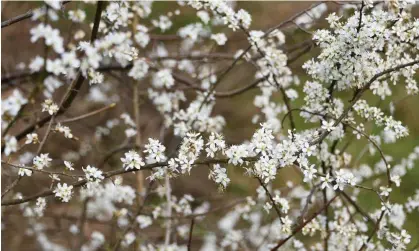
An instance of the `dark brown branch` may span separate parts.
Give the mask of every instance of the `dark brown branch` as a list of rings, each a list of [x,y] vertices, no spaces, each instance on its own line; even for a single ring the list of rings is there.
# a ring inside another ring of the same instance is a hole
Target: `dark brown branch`
[[[352,199],[346,192],[342,191],[342,193],[341,193],[350,204],[365,218],[373,223],[375,223],[375,222],[367,213],[363,211],[359,205],[354,201]]]
[[[79,242],[77,248],[77,250],[81,250],[82,246],[83,246],[84,238],[84,226],[87,218],[87,214],[88,204],[89,199],[88,198],[84,200],[83,205],[82,212],[79,223],[78,227],[79,229]]]
[[[378,79],[380,77],[387,74],[407,67],[412,66],[419,63],[419,59],[411,62],[394,67],[383,71],[373,76],[360,90],[354,97],[351,101],[349,105],[337,120],[335,121],[334,126],[337,126],[348,114],[357,101],[358,101],[366,90],[368,90],[372,83]],[[329,135],[331,131],[326,131],[321,134],[319,138],[310,142],[310,145],[314,145],[320,142]]]
[[[233,54],[223,53],[205,53],[207,54],[185,55],[181,54],[177,54],[165,56],[154,56],[146,57],[147,59],[154,60],[181,60],[185,59],[190,60],[202,60],[211,59],[230,60],[234,60],[235,58]],[[29,77],[33,77],[41,73],[42,72],[34,72],[26,71],[24,72],[14,73],[3,76],[1,82],[2,82],[2,86],[6,86],[11,85],[10,82],[14,80],[19,80],[23,78]],[[133,65],[126,67],[126,69],[133,67],[131,66]]]
[[[338,194],[332,198],[332,199],[316,212],[307,220],[295,228],[289,236],[284,239],[280,240],[277,245],[271,249],[272,251],[276,250],[283,245],[291,238],[298,233],[310,222],[315,218],[332,203],[338,196]]]
[[[12,18],[2,22],[1,24],[1,28],[3,28],[19,22],[32,17],[34,13],[34,10],[30,9],[32,10],[29,10],[25,13]],[[63,0],[62,5],[64,5],[70,2],[71,1],[64,1]]]
[[[308,44],[310,45],[305,46],[305,48],[292,57],[288,58],[287,63],[288,65],[294,62],[307,53],[310,52],[313,47],[313,44]]]
[[[31,167],[23,166],[19,166],[2,160],[1,163],[3,165],[15,168],[16,169],[26,169],[31,171],[34,172],[42,173],[48,175],[60,175],[73,178],[83,177],[85,175],[72,175],[61,172],[45,171],[47,170],[40,169],[36,169]]]
[[[255,87],[260,83],[266,80],[266,77],[263,77],[256,80],[250,84],[241,88],[234,90],[223,92],[218,92],[214,93],[214,96],[218,98],[230,98],[237,95],[241,94]],[[186,85],[198,91],[204,92],[208,90],[200,88],[197,83],[194,82],[194,81],[187,77],[177,73],[172,73],[173,78],[177,81]],[[151,67],[152,70],[157,71],[158,69],[154,67]]]
[[[270,73],[273,75],[273,79],[275,83],[279,88],[283,97],[284,102],[287,108],[287,112],[291,110],[290,100],[286,94],[285,90],[282,85],[279,84],[274,74]],[[293,132],[296,127],[295,124],[292,114],[290,114],[290,122],[291,132]],[[263,50],[256,44],[255,45],[255,46],[257,50],[262,57],[265,57],[265,54]],[[248,31],[242,26],[240,26],[241,30],[249,37],[251,37],[249,31]],[[268,66],[274,68],[269,62],[268,61]]]
[[[367,140],[371,142],[378,151],[382,159],[386,165],[388,167],[389,165],[385,157],[384,153],[378,144],[369,136],[367,134],[351,125],[352,124],[342,122],[343,125],[348,127],[357,132],[363,136],[367,138]],[[286,119],[287,115],[292,113],[294,111],[299,111],[307,113],[314,115],[320,116],[324,118],[330,118],[335,119],[335,118],[331,116],[326,114],[322,114],[318,112],[313,112],[303,109],[298,108],[294,108],[287,113],[282,120],[282,124],[285,119]],[[388,184],[392,184],[392,182],[390,178],[390,173],[389,168],[387,168],[387,170]]]
[[[109,151],[102,160],[98,166],[99,169],[103,169],[102,168],[111,157],[116,154],[123,151],[127,151],[130,150],[135,149],[138,147],[134,144],[122,144],[122,145],[115,148]]]
[[[113,103],[109,105],[99,109],[86,114],[81,115],[76,117],[62,120],[58,121],[58,123],[67,123],[76,121],[90,117],[107,110],[115,107],[116,105],[116,103]]]
[[[118,175],[140,171],[146,170],[150,170],[157,167],[165,167],[169,164],[166,162],[157,162],[159,163],[148,164],[144,166],[139,170],[138,169],[134,170],[130,170],[120,169],[107,172],[103,175],[105,179]],[[5,206],[15,205],[34,200],[40,197],[45,197],[53,195],[53,189],[47,189],[36,194],[28,196],[24,198],[19,199],[15,199],[7,201],[2,201],[0,205]],[[226,164],[230,160],[227,158],[223,158],[219,159],[213,158],[215,159],[206,159],[194,162],[194,165],[202,165],[200,164],[206,165],[211,164],[222,163]],[[87,180],[84,179],[77,182],[70,184],[75,188],[80,187],[86,184]],[[244,158],[245,161],[255,161],[258,159],[255,157]]]
[[[286,94],[285,90],[281,85],[280,88],[279,88],[282,94],[285,105],[286,105],[287,111],[291,111],[292,107],[291,109],[290,101],[287,95]],[[290,113],[290,126],[292,134],[293,134],[294,130],[296,127],[294,119],[292,113]]]
[[[314,194],[318,186],[319,185],[317,185],[313,187],[310,192],[308,196],[307,197],[305,205],[299,217],[298,216],[299,221],[302,221],[303,223],[304,217],[305,215],[308,210],[309,204],[311,204],[311,201]],[[325,189],[322,190],[325,191]]]
[[[203,213],[199,213],[184,215],[175,215],[170,217],[164,216],[159,216],[158,218],[166,219],[170,218],[175,219],[190,219],[194,218],[203,217],[216,212],[231,208],[237,205],[246,201],[245,197],[244,199],[239,199],[223,206],[217,207],[208,211]],[[153,215],[149,214],[144,214],[151,217]]]
[[[251,43],[233,62],[220,76],[217,81],[212,87],[204,98],[204,99],[199,108],[200,111],[202,108],[208,100],[210,96],[215,90],[215,89],[221,81],[227,74],[229,72],[233,69],[237,62],[243,58],[246,54],[248,52],[249,52],[253,45]],[[280,28],[306,12],[306,11],[311,9],[315,7],[321,3],[319,3],[311,6],[307,9],[303,10],[303,11],[296,14],[285,21],[271,28],[264,34],[263,38],[267,36],[272,32],[275,30]],[[243,26],[242,25],[240,29],[245,30]],[[248,37],[250,37],[249,36],[248,32],[245,32]],[[192,124],[194,124],[194,120]]]
[[[135,228],[136,222],[136,217],[140,215],[141,215],[142,210],[144,209],[145,203],[151,193],[151,188],[154,182],[153,181],[149,183],[146,194],[144,198],[143,202],[139,207],[130,224],[123,232],[123,234],[117,240],[112,250],[115,251],[119,250],[120,245],[123,239],[128,232]]]
[[[260,184],[263,188],[265,191],[265,192],[268,196],[277,214],[279,219],[280,219],[280,220],[282,224],[282,218],[281,220],[282,215],[272,196],[271,194],[264,183],[263,182],[258,176],[257,178]]]
[[[327,251],[329,250],[329,244],[328,244],[330,236],[329,219],[329,210],[327,206],[324,211],[325,221],[326,236],[324,239],[324,250]],[[322,189],[323,201],[324,204],[326,204],[328,200],[327,196],[327,192],[326,189]],[[324,161],[322,161],[322,165],[323,173],[325,173],[327,172],[326,167],[326,165]]]
[[[1,82],[2,87],[12,85],[10,82],[11,82],[14,80],[19,80],[28,77],[34,77],[40,74],[41,72],[42,71],[37,72],[33,72],[25,71],[26,72],[21,72],[17,73],[7,74],[7,75],[2,77]]]
[[[357,33],[359,33],[362,26],[363,8],[364,10],[365,5],[364,1],[361,1],[361,6],[360,10],[359,19],[357,30]]]
[[[177,35],[165,34],[150,34],[150,38],[151,40],[168,41],[174,41],[183,39],[181,37]]]
[[[38,149],[36,153],[36,155],[39,155],[41,152],[48,138],[52,128],[52,124],[54,123],[55,116],[53,115],[50,120],[47,130],[45,133],[45,134],[42,140],[39,145]]]
[[[193,231],[195,220],[195,218],[192,218],[191,221],[189,232],[189,237],[187,246],[188,250],[189,251],[193,250],[191,248],[192,239],[193,235]]]
[[[2,133],[2,135],[7,135],[8,132],[16,122],[22,115],[24,110],[31,100],[36,96],[39,91],[43,81],[41,79],[40,83],[37,83],[29,95],[28,100],[29,102],[25,104],[21,105],[17,113],[13,118],[8,124]]]
[[[229,98],[243,93],[249,90],[254,88],[260,83],[266,80],[266,77],[263,77],[256,80],[250,84],[241,88],[239,88],[235,90],[224,92],[215,93],[215,96],[218,98]]]
[[[207,53],[203,54],[195,54],[185,55],[181,54],[175,55],[177,54],[165,56],[155,56],[145,57],[153,60],[185,60],[183,59],[190,60],[198,60],[215,59],[234,60],[235,58],[233,54],[223,53]]]
[[[369,236],[367,240],[361,247],[359,250],[360,251],[361,251],[366,249],[367,245],[371,240],[377,231],[378,231],[379,227],[379,226],[381,222],[384,217],[385,213],[385,211],[384,209],[381,213],[379,218],[375,225],[374,229],[373,230]]]
[[[267,30],[264,36],[262,37],[266,37],[267,36],[274,31],[281,28],[289,23],[293,22],[293,20],[294,20],[300,16],[304,14],[308,11],[314,8],[323,3],[324,2],[320,2],[315,4],[314,4],[310,6],[310,7],[303,10],[295,14],[286,20],[275,26]]]
[[[1,195],[1,199],[2,198],[17,185],[20,180],[22,176],[19,176],[7,187],[6,188]]]
[[[85,79],[81,72],[79,72],[76,78],[70,86],[67,91],[62,100],[60,104],[60,108],[55,116],[58,116],[64,113],[69,108],[76,97]],[[51,119],[53,115],[50,115],[43,118],[39,121],[27,127],[22,131],[15,136],[18,141],[25,137],[29,133],[33,132],[37,128],[41,127]],[[91,43],[96,39],[99,27],[101,14],[105,3],[100,0],[97,4],[97,8],[95,16],[95,21],[93,26],[91,38]],[[4,147],[2,147],[2,152],[4,151]]]

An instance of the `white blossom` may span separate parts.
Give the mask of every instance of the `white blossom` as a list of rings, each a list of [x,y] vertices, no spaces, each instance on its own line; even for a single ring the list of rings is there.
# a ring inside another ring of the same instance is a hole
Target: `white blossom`
[[[72,185],[68,186],[65,182],[64,184],[58,183],[58,184],[54,190],[55,197],[57,197],[63,202],[69,202],[72,196],[73,191],[72,193],[73,186]]]
[[[64,161],[64,164],[67,169],[71,171],[75,170],[74,169],[73,165],[74,165],[72,162],[68,161]]]
[[[30,176],[32,175],[32,171],[28,169],[24,168],[19,168],[18,173],[19,176]]]
[[[150,138],[148,140],[149,143],[145,145],[145,149],[144,152],[147,153],[146,159],[147,163],[152,163],[165,161],[166,159],[165,153],[166,147],[163,145],[157,140]]]
[[[7,157],[8,156],[12,153],[17,151],[18,149],[18,142],[16,138],[8,135],[6,136],[5,137],[5,146],[4,153]]]
[[[139,169],[146,164],[144,162],[138,153],[134,151],[130,151],[126,153],[125,152],[125,157],[120,159],[123,163],[123,167],[127,170],[134,169],[140,170]]]
[[[334,126],[335,122],[332,120],[330,121],[322,121],[322,129],[326,130],[326,131],[330,132],[334,130],[335,130],[336,127]]]
[[[211,35],[211,39],[213,39],[217,44],[221,46],[221,45],[225,45],[226,41],[227,43],[227,38],[225,34],[223,33],[217,33],[219,34],[215,34]]]
[[[133,66],[127,75],[137,80],[141,80],[142,79],[147,75],[149,67],[147,63],[144,59],[139,59],[134,62]]]
[[[86,180],[88,180],[90,182],[97,182],[102,180],[106,177],[103,176],[103,172],[98,169],[95,167],[89,165],[85,168],[82,168],[85,174]]]
[[[40,154],[39,156],[35,156],[33,160],[34,167],[37,169],[41,170],[46,167],[49,167],[51,163],[52,159],[50,158],[48,153],[44,154]]]
[[[42,103],[42,112],[48,111],[47,112],[51,115],[52,115],[57,113],[59,109],[58,105],[51,100],[49,98]]]
[[[152,223],[152,218],[148,216],[146,216],[140,215],[136,217],[136,221],[137,221],[141,229],[143,229],[151,225]]]
[[[215,164],[213,167],[214,168],[210,171],[209,178],[213,179],[215,183],[219,184],[225,189],[230,182],[230,180],[227,175],[227,171],[226,168],[222,168],[219,164]]]

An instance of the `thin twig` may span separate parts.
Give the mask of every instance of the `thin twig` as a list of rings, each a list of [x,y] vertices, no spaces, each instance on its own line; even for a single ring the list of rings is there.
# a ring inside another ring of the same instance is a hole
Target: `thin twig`
[[[165,248],[167,248],[170,243],[170,239],[172,226],[172,218],[171,220],[172,212],[172,208],[171,189],[170,178],[168,173],[166,173],[165,180],[165,187],[167,204],[166,213],[169,218],[167,219],[165,237],[164,245],[165,243]]]
[[[282,214],[277,205],[274,199],[264,183],[263,182],[258,176],[257,178],[260,184],[263,188],[265,191],[265,192],[268,196],[277,214],[279,219],[280,219],[280,220],[282,224]]]
[[[82,177],[86,175],[72,175],[60,172],[56,172],[48,171],[42,169],[38,169],[30,167],[25,166],[21,166],[13,164],[7,162],[2,160],[1,163],[7,166],[19,169],[25,169],[29,170],[33,172],[37,172],[42,173],[49,175],[60,175],[69,177],[74,178]]]
[[[330,230],[329,225],[329,210],[327,206],[324,211],[325,218],[325,222],[326,236],[324,239],[324,250],[327,251],[329,250],[329,243],[328,245],[330,235],[329,230]],[[327,192],[326,189],[322,189],[323,201],[324,204],[326,204],[328,200],[327,196]],[[323,173],[327,173],[326,165],[324,161],[322,161],[322,165]]]
[[[375,222],[367,213],[363,211],[359,205],[353,200],[352,199],[346,192],[342,191],[341,193],[350,204],[352,204],[357,211],[365,218],[369,221],[373,223],[375,223]]]
[[[367,246],[367,245],[373,237],[378,230],[382,219],[383,219],[385,214],[385,210],[383,210],[380,215],[380,216],[375,225],[373,230],[369,236],[366,242],[365,241],[359,250],[360,251],[365,250]]]
[[[109,105],[99,109],[86,114],[71,118],[58,121],[58,123],[66,123],[73,122],[90,117],[100,113],[109,109],[111,109],[115,107],[116,105],[116,103],[113,103]]]
[[[64,113],[69,108],[76,97],[85,79],[80,70],[76,78],[73,82],[69,87],[67,91],[63,97],[60,103],[59,109],[55,116],[58,116]],[[16,139],[19,140],[25,137],[29,133],[33,132],[36,128],[40,128],[52,118],[52,115],[50,115],[45,117],[33,124],[27,127],[22,131],[15,136]],[[105,4],[103,1],[98,1],[97,6],[93,28],[92,27],[91,43],[96,39],[99,27],[101,16],[102,10]],[[4,147],[2,147],[2,152],[4,152]]]
[[[202,102],[199,108],[199,112],[201,110],[204,105],[208,100],[210,96],[215,90],[218,85],[221,81],[234,67],[237,63],[239,61],[250,51],[253,45],[251,43],[232,63],[219,77],[216,82],[217,83],[214,83]],[[282,27],[293,20],[294,19],[305,13],[306,11],[311,9],[315,7],[320,4],[319,2],[319,4],[315,4],[306,9],[301,12],[298,13],[281,23],[267,30],[262,38],[266,37],[271,33],[276,30]],[[249,34],[246,35],[249,36]]]
[[[19,176],[7,187],[6,188],[2,194],[1,193],[1,198],[2,198],[17,185],[20,180],[22,176]]]
[[[307,197],[305,205],[299,217],[297,218],[300,219],[303,223],[304,219],[304,216],[308,210],[309,204],[311,204],[311,201],[314,194],[318,186],[317,184],[315,187],[314,185],[310,192],[308,196]]]
[[[140,171],[146,170],[150,170],[157,167],[167,167],[169,162],[156,162],[158,163],[148,164],[144,166],[140,169],[130,170],[120,169],[107,172],[103,174],[105,179],[118,175]],[[28,196],[24,198],[19,199],[15,199],[7,201],[2,201],[0,205],[5,206],[15,205],[34,200],[40,197],[45,197],[53,195],[53,189],[47,189],[36,194]],[[216,163],[223,164],[221,163],[227,164],[229,160],[228,158],[222,158],[220,159],[216,158],[211,159],[206,159],[197,161],[192,164],[195,165],[199,165],[218,164]],[[70,184],[75,188],[80,187],[86,184],[88,180],[84,179],[77,182]],[[252,162],[258,159],[255,157],[247,157],[242,160]]]
[[[193,250],[191,248],[193,234],[193,230],[194,226],[195,218],[192,218],[191,221],[189,232],[189,237],[187,246],[188,250],[189,251]]]
[[[53,115],[50,120],[47,130],[45,133],[44,137],[40,143],[40,144],[37,151],[36,155],[39,155],[40,154],[42,150],[45,145],[47,139],[51,131],[53,122],[54,122],[55,116]]]
[[[290,235],[284,239],[280,240],[276,246],[271,249],[271,251],[277,250],[277,249],[283,245],[291,238],[298,233],[310,222],[315,218],[333,202],[338,196],[338,194],[336,194],[332,199],[316,212],[308,219],[304,222],[294,229]]]
[[[395,67],[385,70],[375,75],[359,90],[351,101],[349,105],[339,117],[335,122],[333,126],[337,126],[348,114],[357,101],[358,101],[366,90],[368,90],[372,83],[378,79],[380,77],[387,74],[407,67],[412,66],[419,63],[419,59],[411,62],[404,64],[399,65]],[[317,139],[310,142],[310,145],[315,145],[320,142],[330,134],[332,132],[325,130]]]
[[[121,238],[118,238],[112,250],[115,251],[119,250],[120,246],[121,243],[126,234],[130,231],[135,228],[136,222],[136,218],[139,214],[140,216],[143,209],[144,209],[145,203],[151,193],[151,188],[154,182],[152,182],[154,181],[150,182],[145,196],[143,201],[142,205],[140,205],[129,226],[125,229],[120,237]]]
[[[220,206],[203,213],[199,213],[183,215],[173,215],[169,218],[176,219],[190,219],[194,218],[197,219],[201,217],[208,216],[206,215],[212,214],[216,212],[231,208],[246,201],[245,197],[244,199],[239,199],[223,206]],[[164,216],[160,216],[157,218],[166,219],[170,217]],[[145,214],[143,215],[152,216],[151,214],[150,214]]]
[[[362,25],[363,10],[365,6],[365,5],[364,1],[361,1],[361,6],[360,10],[359,19],[357,30],[357,33],[359,33],[361,29]]]
[[[12,18],[5,21],[1,22],[1,28],[3,28],[19,22],[32,17],[35,11],[35,10],[30,9],[32,10],[29,10],[25,13]],[[70,2],[71,1],[64,1],[63,0],[62,5],[64,5]],[[42,7],[37,10],[44,8]]]
[[[88,202],[89,200],[90,199],[86,198],[83,203],[82,212],[79,223],[78,227],[79,231],[79,236],[78,234],[79,240],[77,250],[82,250],[82,248],[84,240],[84,227],[87,217]]]

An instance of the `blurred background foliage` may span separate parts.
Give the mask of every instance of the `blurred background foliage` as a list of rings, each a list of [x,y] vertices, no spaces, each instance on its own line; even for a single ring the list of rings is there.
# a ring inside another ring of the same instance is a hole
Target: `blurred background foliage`
[[[370,92],[363,97],[372,105],[377,104],[384,110],[389,110],[390,102],[395,106],[394,117],[409,128],[410,136],[399,140],[392,144],[387,144],[382,147],[384,153],[393,156],[392,165],[396,164],[403,158],[407,157],[414,147],[419,145],[419,96],[407,96],[404,87],[402,83],[392,87],[393,95],[384,101]],[[205,167],[200,167],[193,170],[190,176],[179,177],[174,183],[174,193],[179,196],[184,193],[189,193],[199,198],[212,198],[215,202],[222,196],[226,196],[227,200],[244,197],[254,192],[259,185],[255,179],[243,175],[243,170],[229,167],[228,172],[232,182],[223,194],[219,194],[216,187],[207,178],[208,173]],[[224,133],[228,143],[233,144],[248,140],[259,125],[252,124],[251,117],[259,111],[253,104],[253,98],[259,91],[251,90],[242,95],[220,100],[215,107],[214,113],[223,115],[227,123]],[[28,64],[31,58],[41,53],[42,43],[31,44],[29,30],[36,23],[28,20],[16,24],[2,29],[2,76],[17,71],[15,66],[22,62]],[[260,1],[250,2],[235,2],[238,8],[242,8],[250,12],[253,20],[251,30],[265,30],[292,16],[303,9],[308,7],[314,2],[292,2],[280,1],[264,2]],[[182,14],[172,19],[173,25],[171,29],[161,34],[175,34],[180,27],[199,20],[192,8],[179,7],[176,2],[154,2],[152,16],[144,22],[148,25],[150,20],[170,11],[180,9]],[[401,186],[392,190],[391,202],[403,204],[408,196],[412,196],[419,187],[419,163],[415,163],[415,167],[403,178]],[[132,114],[131,105],[123,103],[130,99],[123,98],[115,110],[85,123],[82,128],[71,127],[78,138],[89,137],[94,133],[94,128],[110,118],[118,117],[122,111]],[[65,5],[65,12],[60,13],[60,20],[52,26],[60,28],[64,37],[71,35],[77,26],[89,33],[88,25],[74,25],[64,17],[66,10],[80,8],[85,9],[88,21],[93,19],[96,6],[79,2],[73,2]],[[240,64],[223,81],[219,91],[230,90],[250,82],[254,79],[254,67],[248,64]],[[216,32],[225,32],[229,40],[225,46],[216,48],[215,51],[235,53],[239,49],[246,48],[248,44],[244,35],[239,32],[232,33],[229,29],[217,27]],[[34,8],[41,6],[41,2],[18,2],[2,1],[2,21]],[[299,77],[301,84],[295,88],[301,92],[305,81],[310,80],[301,65],[307,60],[318,55],[319,49],[313,46],[310,51],[291,64],[292,71]],[[274,183],[275,188],[285,188],[287,180],[299,184],[302,180],[301,175],[292,168],[287,168],[280,171]],[[355,140],[351,134],[338,144],[337,149],[341,149],[350,140],[347,151],[353,155],[353,162],[368,143],[366,139]],[[291,48],[297,44],[310,39],[310,35],[303,31],[288,28],[283,31],[286,35],[286,44],[284,49]],[[363,208],[370,213],[378,207],[380,202],[376,194],[361,190],[359,199]],[[419,224],[419,212],[409,214],[405,225],[412,236],[411,246],[418,242]],[[26,248],[21,242],[23,237],[2,233],[2,247]],[[318,28],[328,28],[324,17],[329,13],[337,10],[341,5],[334,2],[327,2],[328,10],[309,30],[313,31]],[[89,109],[93,110],[93,106],[80,102],[72,107],[68,114],[78,114]],[[47,147],[52,156],[59,159],[60,153],[56,146],[61,144],[52,137]],[[356,163],[367,163],[372,167],[380,160],[378,155],[372,157],[366,154]],[[300,116],[295,116],[298,131],[318,125],[305,122]],[[158,116],[149,103],[145,105],[145,116]],[[370,134],[378,133],[377,128],[370,122],[366,122],[366,131]],[[109,162],[108,168],[119,168],[119,155]],[[160,124],[149,117],[143,123],[146,128]],[[31,82],[17,86],[24,93],[29,93]],[[292,108],[299,107],[303,104],[302,94],[298,99],[292,102]],[[344,102],[353,96],[349,91],[338,95]],[[2,189],[14,177],[8,177],[6,172],[6,177],[2,177]],[[2,97],[7,96],[10,90],[2,85]],[[204,233],[205,227],[199,226],[194,233]],[[122,93],[129,93],[131,87],[127,83]],[[110,146],[117,144],[112,139],[105,139]],[[29,194],[34,187],[20,188]],[[206,221],[206,227],[214,226],[216,222]],[[419,13],[417,6],[412,13],[417,17]],[[284,132],[289,128],[287,120],[284,124]],[[86,84],[81,92],[87,93],[88,89]],[[282,102],[280,95],[276,95],[275,100]],[[55,210],[62,210],[62,206],[56,205]],[[123,131],[115,133],[121,137]],[[167,48],[175,48],[168,43]],[[35,189],[43,185],[35,184]],[[224,215],[224,211],[215,214]],[[81,163],[89,163],[87,159]]]

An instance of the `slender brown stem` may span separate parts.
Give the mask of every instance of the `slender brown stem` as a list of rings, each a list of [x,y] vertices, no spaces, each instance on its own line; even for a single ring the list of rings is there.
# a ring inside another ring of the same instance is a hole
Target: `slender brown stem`
[[[364,1],[361,1],[361,6],[360,10],[359,19],[357,30],[357,33],[359,33],[362,27],[362,20],[363,14],[363,10],[365,6],[365,5]]]
[[[88,204],[89,198],[85,199],[83,203],[82,212],[79,223],[78,227],[79,229],[79,241],[78,245],[77,250],[82,250],[82,248],[84,240],[84,226],[87,218],[87,214]]]
[[[280,240],[276,246],[271,249],[272,251],[276,250],[286,243],[288,240],[298,233],[310,222],[315,218],[332,203],[338,196],[338,194],[336,194],[332,199],[316,212],[308,219],[304,222],[295,228],[289,236],[284,239]]]
[[[1,199],[2,198],[16,186],[20,180],[22,176],[19,176],[7,187],[6,188],[1,195]]]
[[[311,202],[312,197],[314,194],[318,186],[314,186],[311,190],[308,196],[307,197],[305,205],[299,217],[298,218],[299,220],[303,222],[304,221],[304,217],[308,210],[309,205]]]
[[[195,220],[195,218],[192,218],[191,221],[189,232],[188,244],[187,245],[188,251],[189,251],[193,250],[191,248],[193,233],[193,231]]]
[[[35,11],[31,9],[32,10],[29,10],[25,13],[12,18],[5,21],[1,22],[1,28],[3,28],[19,22],[27,19],[32,17]],[[62,5],[64,5],[70,2],[71,1],[64,1],[63,0]]]
[[[44,137],[39,146],[37,151],[36,155],[39,155],[40,154],[42,150],[45,145],[47,138],[48,138],[52,128],[52,124],[54,123],[55,116],[52,116],[49,123],[47,130],[45,133]]]
[[[326,236],[324,239],[324,247],[325,251],[327,251],[329,250],[329,246],[328,244],[330,235],[329,230],[329,211],[327,206],[324,211],[324,213],[326,220],[325,222]],[[327,193],[326,189],[322,189],[323,201],[324,204],[326,204],[328,200],[327,197]],[[327,173],[326,166],[325,162],[322,162],[323,173]]]
[[[132,220],[129,226],[124,230],[122,234],[117,240],[115,244],[112,249],[114,251],[115,251],[119,250],[121,243],[126,234],[130,231],[135,228],[136,222],[136,217],[140,215],[141,215],[142,210],[144,209],[145,203],[148,198],[150,194],[151,188],[153,184],[153,182],[150,182],[147,189],[147,192],[144,198],[142,205],[139,206],[137,211]]]
[[[109,178],[118,175],[146,170],[150,170],[157,167],[164,167],[168,166],[168,162],[156,162],[158,163],[148,164],[144,166],[139,170],[137,169],[133,170],[129,170],[121,169],[111,171],[104,173],[104,178]],[[10,201],[2,201],[1,204],[2,206],[6,206],[19,204],[33,200],[34,200],[40,197],[45,197],[53,195],[52,189],[47,189],[36,194],[25,197],[25,198],[9,200]],[[220,163],[228,163],[229,159],[227,158],[223,158],[219,159],[215,158],[213,159],[206,159],[197,161],[192,165],[199,165],[203,164],[204,165]],[[70,184],[75,188],[80,187],[86,184],[87,180],[84,179],[77,182]],[[255,157],[244,158],[245,161],[255,161],[258,159]]]
[[[263,188],[265,191],[265,192],[268,196],[278,216],[278,217],[280,220],[282,222],[281,216],[282,218],[282,214],[275,202],[275,201],[272,196],[272,195],[269,191],[266,186],[263,182],[258,176],[257,178],[260,184]]]
[[[86,176],[84,175],[72,175],[60,172],[56,172],[48,171],[40,169],[36,169],[31,167],[24,166],[20,166],[6,162],[7,161],[1,161],[1,163],[7,166],[12,167],[17,169],[21,169],[20,168],[29,170],[33,172],[37,172],[42,173],[49,175],[60,175],[73,178],[76,178]]]
[[[341,193],[350,204],[365,218],[369,221],[373,223],[375,223],[373,219],[365,212],[362,209],[346,192],[342,191],[342,193]]]
[[[116,105],[116,103],[113,103],[109,105],[99,109],[86,114],[81,115],[76,117],[71,118],[58,121],[58,123],[66,123],[73,122],[90,117],[98,114],[104,111],[106,111],[115,107]]]
[[[334,126],[337,126],[348,114],[357,101],[360,99],[364,92],[368,90],[372,83],[378,79],[380,77],[387,74],[407,67],[412,66],[419,63],[419,59],[411,62],[404,64],[399,65],[395,67],[385,70],[375,75],[359,90],[351,101],[349,105],[334,123]],[[320,142],[325,138],[332,132],[330,131],[326,131],[321,134],[319,138],[310,142],[310,145],[314,145]]]
[[[380,216],[375,225],[373,230],[369,236],[367,240],[361,247],[359,250],[360,251],[365,250],[367,246],[367,245],[371,240],[374,236],[377,231],[378,231],[379,227],[379,226],[381,222],[384,217],[385,213],[385,210],[383,210],[380,215]]]
[[[63,97],[59,107],[60,107],[56,115],[58,116],[64,113],[69,108],[76,97],[85,79],[81,72],[79,72],[76,78],[70,86],[67,91]],[[27,134],[33,132],[37,128],[41,127],[51,119],[53,115],[50,115],[43,118],[39,121],[27,127],[22,131],[15,136],[17,140],[24,138]],[[91,43],[96,39],[99,27],[101,15],[105,2],[101,1],[98,1],[97,6],[93,28],[92,27]],[[2,147],[2,152],[4,152],[4,147]]]

